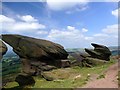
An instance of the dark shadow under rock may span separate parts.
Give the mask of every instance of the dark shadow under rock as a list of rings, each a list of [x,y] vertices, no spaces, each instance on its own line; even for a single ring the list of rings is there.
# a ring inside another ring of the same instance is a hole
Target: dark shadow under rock
[[[24,74],[21,74],[17,76],[15,80],[19,85],[20,87],[29,86],[27,85],[33,86],[35,83],[35,81],[32,76]]]

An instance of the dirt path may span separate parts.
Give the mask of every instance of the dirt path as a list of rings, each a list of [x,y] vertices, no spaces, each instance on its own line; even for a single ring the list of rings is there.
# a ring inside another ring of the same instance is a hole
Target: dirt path
[[[107,71],[105,73],[105,78],[97,79],[90,81],[84,86],[82,87],[85,88],[118,88],[118,83],[117,79],[118,71],[118,63],[115,64],[109,67]]]

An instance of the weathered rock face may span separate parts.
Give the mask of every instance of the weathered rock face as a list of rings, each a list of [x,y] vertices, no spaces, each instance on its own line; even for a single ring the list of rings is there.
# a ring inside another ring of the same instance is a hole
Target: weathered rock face
[[[111,52],[110,51],[106,46],[95,44],[94,43],[90,44],[94,47],[94,50],[86,49],[85,50],[90,56],[90,57],[99,59],[109,61],[110,59]]]
[[[32,38],[30,37],[18,35],[2,35],[2,39],[7,43],[13,47],[14,52],[18,54],[21,57],[26,58],[26,57],[30,58],[45,59],[66,59],[68,55],[67,53],[61,45],[45,40]]]
[[[7,47],[0,39],[0,59],[2,58],[2,54],[3,56],[7,51]]]
[[[46,67],[49,69],[52,67],[47,67],[49,65],[59,67],[61,67],[62,64],[58,65],[60,63],[58,63],[59,61],[67,59],[68,54],[61,45],[45,40],[32,38],[30,37],[19,35],[14,35],[8,34],[6,35],[2,35],[2,39],[11,46],[13,47],[13,51],[20,56],[22,62],[23,68],[23,72],[28,73],[37,74],[41,72],[38,72],[44,68],[40,68],[42,67]],[[67,65],[68,67],[68,62]]]
[[[86,57],[83,62],[82,65],[83,66],[91,67],[99,65],[103,65],[103,64],[107,63],[107,61],[95,58],[87,57]],[[85,61],[85,62],[84,63],[84,61]]]

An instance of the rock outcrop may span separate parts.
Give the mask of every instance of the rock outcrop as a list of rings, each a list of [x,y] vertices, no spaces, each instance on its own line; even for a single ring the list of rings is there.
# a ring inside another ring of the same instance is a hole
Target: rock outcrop
[[[99,59],[109,61],[110,59],[111,52],[110,51],[106,46],[95,44],[93,43],[91,44],[94,48],[94,50],[89,49],[85,49],[85,50],[90,56],[90,57]]]
[[[89,54],[81,54],[79,55],[80,59],[81,60],[77,60],[71,63],[73,64],[71,64],[72,66],[77,65],[82,67],[86,66],[84,67],[92,67],[98,65],[102,65],[108,62],[110,59],[111,52],[110,51],[106,46],[101,45],[92,43],[91,45],[95,48],[93,49],[86,49],[85,47],[85,51]]]
[[[0,59],[2,59],[2,57],[7,51],[7,47],[0,39]]]
[[[99,65],[102,65],[106,63],[107,63],[107,61],[95,58],[87,57],[86,57],[82,62],[81,66],[84,67],[82,66],[91,67]]]
[[[68,55],[68,54],[61,45],[54,43],[50,41],[39,39],[37,39],[25,36],[19,35],[5,34],[7,35],[2,35],[2,40],[3,40],[11,46],[13,47],[13,51],[17,54],[18,54],[21,59],[22,64],[23,68],[23,72],[34,75],[42,73],[41,72],[41,70],[45,69],[43,68],[50,70],[52,68],[58,67],[62,67],[69,66],[68,64],[69,60],[66,60]],[[66,62],[68,63],[65,63]]]

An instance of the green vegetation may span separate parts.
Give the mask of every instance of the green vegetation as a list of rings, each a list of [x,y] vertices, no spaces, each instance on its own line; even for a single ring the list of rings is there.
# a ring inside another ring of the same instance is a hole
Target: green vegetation
[[[105,74],[102,74],[98,76],[97,79],[100,79],[105,78]]]
[[[21,70],[21,66],[20,61],[18,56],[13,56],[15,57],[9,57],[3,58],[2,63],[2,76],[9,75],[10,74],[19,73]]]
[[[0,72],[0,75],[2,75],[2,80],[4,81],[2,81],[4,85],[6,82],[11,82],[15,80],[15,78],[21,71],[21,66],[20,61],[18,56],[14,56],[12,57],[4,57],[2,60],[2,65],[1,69],[2,67],[2,72]]]
[[[34,78],[36,82],[35,85],[30,87],[31,88],[75,88],[80,87],[87,83],[88,80],[89,82],[89,80],[91,76],[91,75],[96,74],[101,75],[97,78],[101,79],[99,78],[104,78],[104,74],[103,73],[108,67],[116,62],[116,60],[111,60],[111,61],[102,65],[99,65],[91,68],[83,67],[76,66],[69,68],[65,68],[57,69],[50,71],[48,71],[44,72],[44,74],[51,77],[52,79],[53,77],[53,81],[47,81],[44,79],[40,77],[42,76],[35,76]],[[5,88],[9,88],[18,87],[18,84],[15,82],[9,82],[5,87]]]
[[[17,65],[13,65],[6,67],[5,67],[1,70],[3,71],[2,74],[4,76],[9,74],[18,73],[21,71],[20,65],[21,66],[20,64],[15,64]]]

